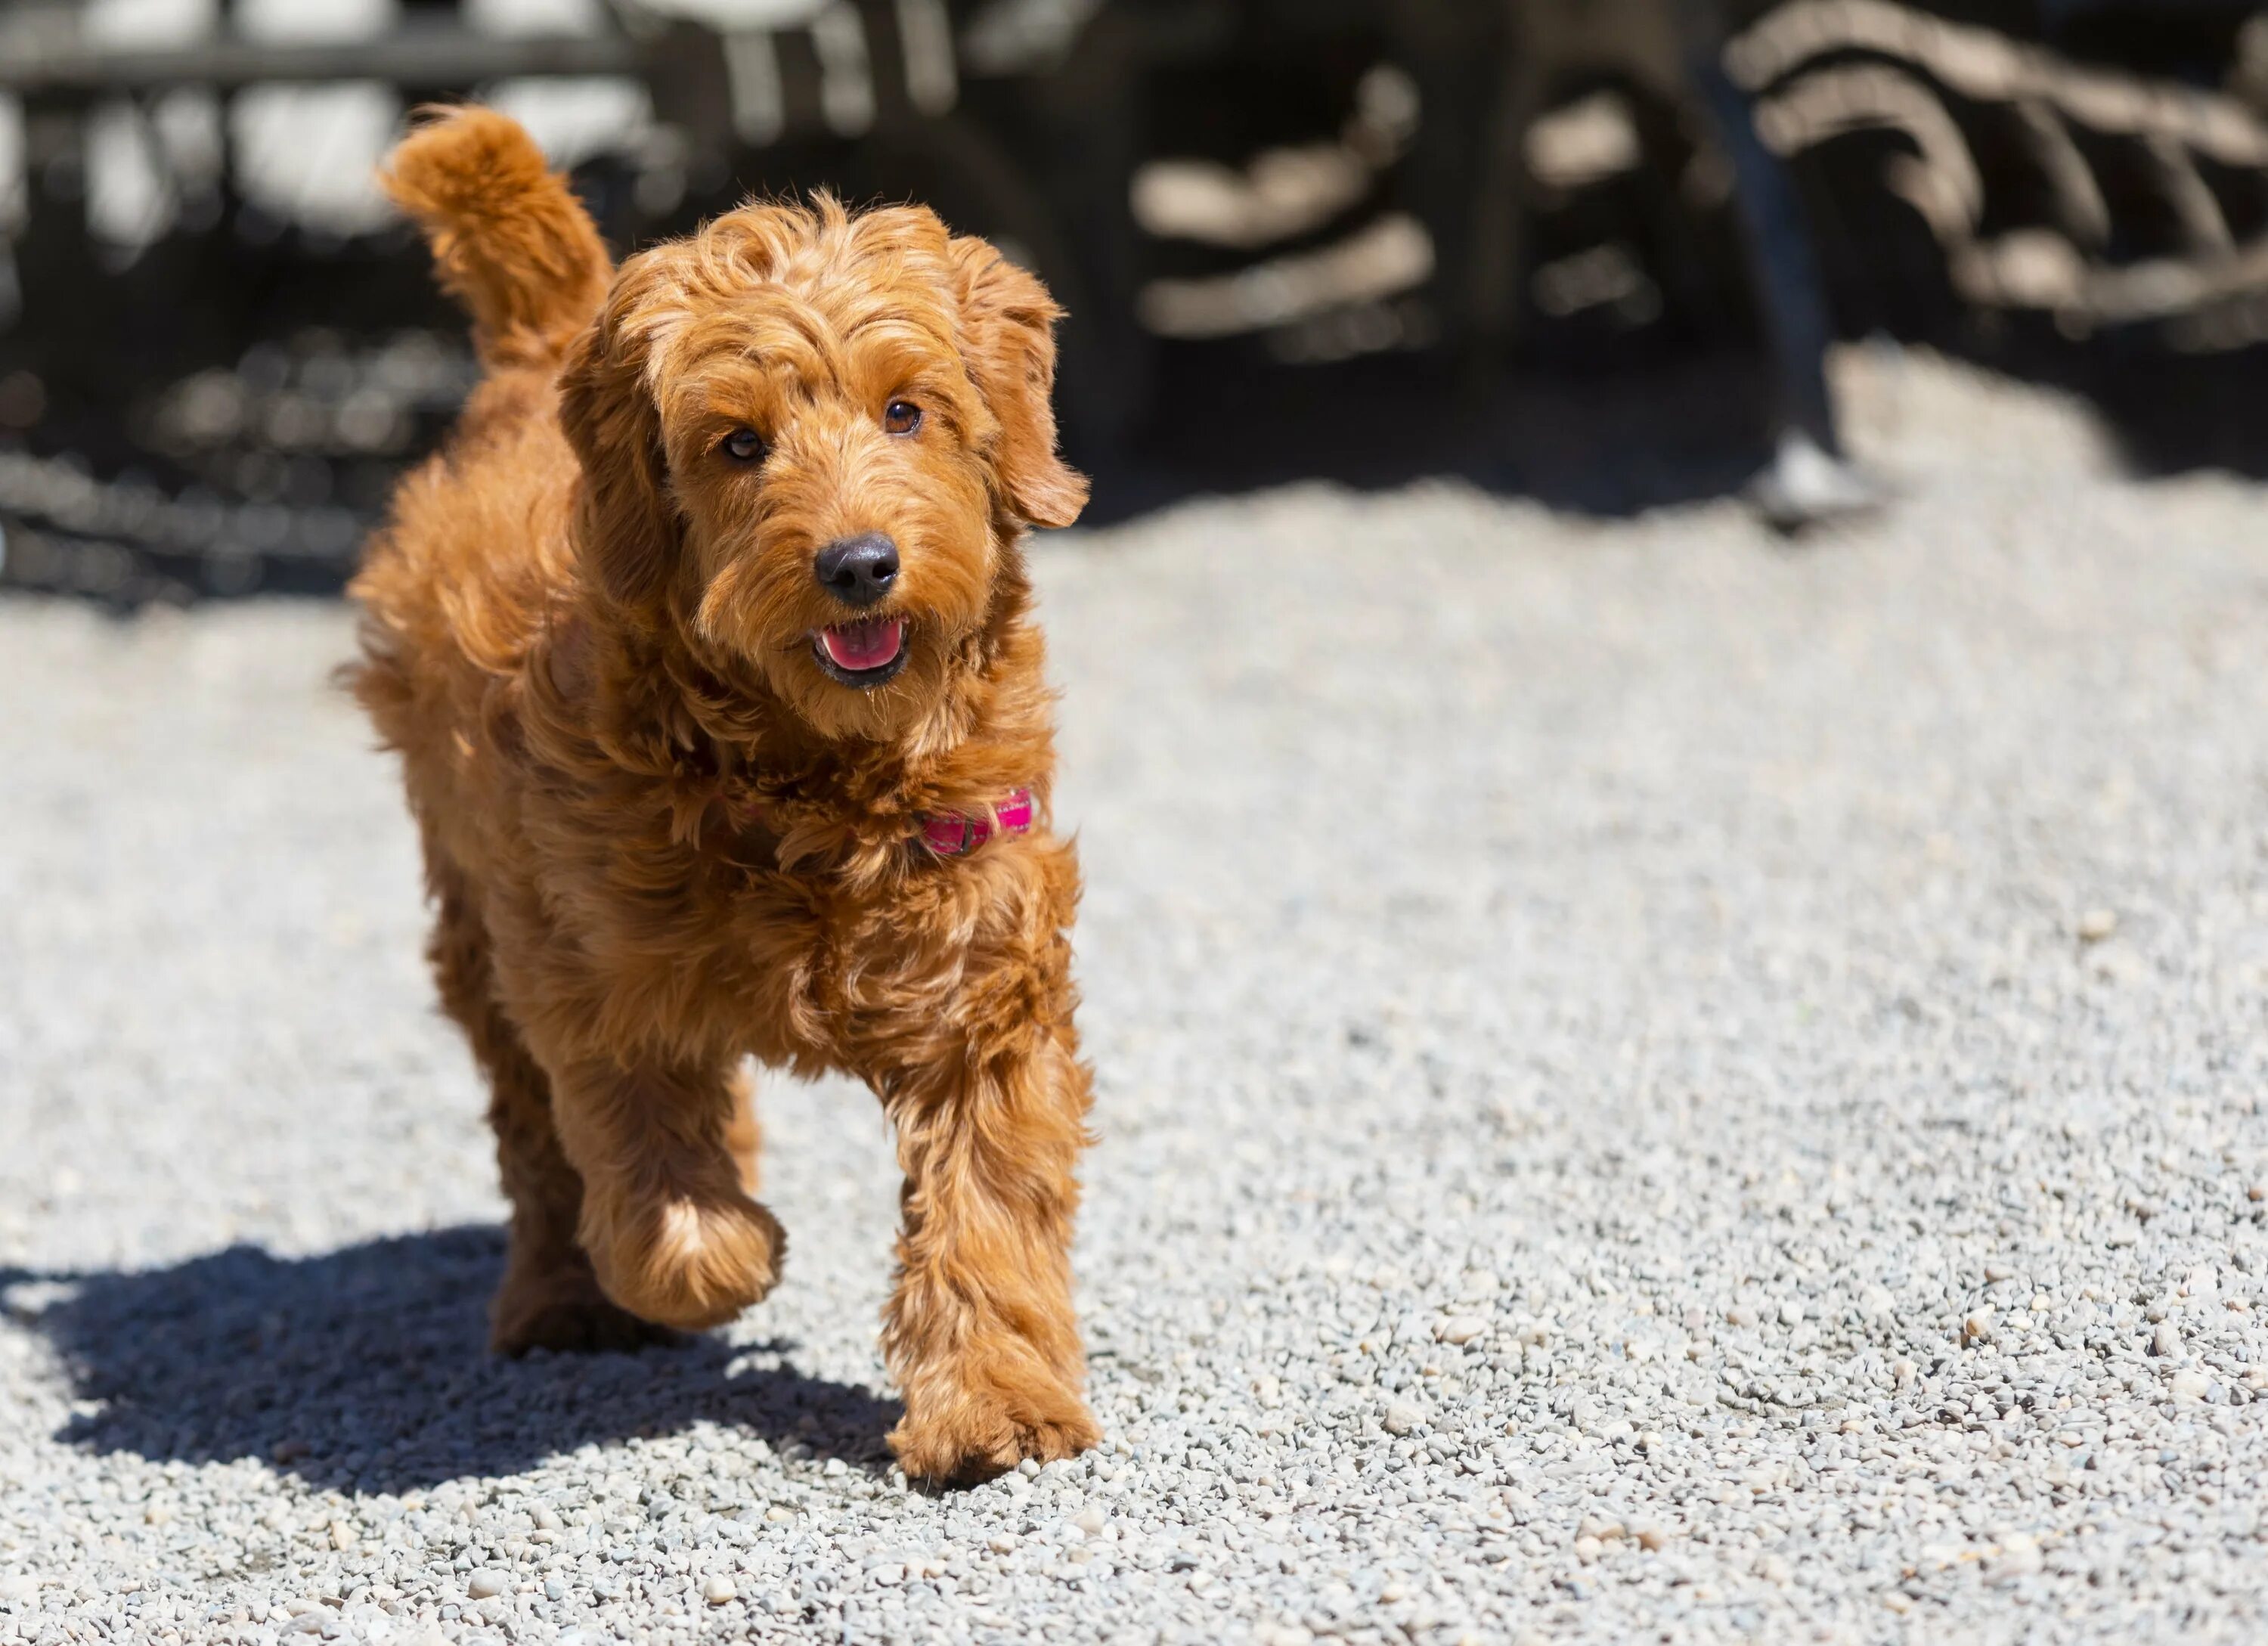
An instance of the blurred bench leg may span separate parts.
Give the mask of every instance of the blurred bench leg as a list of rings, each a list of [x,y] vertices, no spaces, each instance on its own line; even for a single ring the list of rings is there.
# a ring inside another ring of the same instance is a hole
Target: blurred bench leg
[[[1060,224],[1060,238],[1078,266],[1079,290],[1064,293],[1072,310],[1063,329],[1056,404],[1066,448],[1088,465],[1119,456],[1146,431],[1156,411],[1155,346],[1138,321],[1145,259],[1131,209],[1131,188],[1146,134],[1140,100],[1157,51],[1138,9],[1106,5],[1087,23],[1071,52],[1041,88],[1036,110],[1046,149],[1027,158],[1039,189]]]
[[[1469,358],[1476,335],[1480,292],[1473,284],[1475,235],[1472,158],[1488,151],[1501,57],[1501,20],[1492,8],[1464,4],[1459,0],[1418,0],[1390,10],[1386,24],[1391,57],[1407,70],[1418,90],[1419,117],[1411,148],[1394,169],[1395,202],[1419,219],[1432,243],[1434,271],[1428,286],[1440,343]]]

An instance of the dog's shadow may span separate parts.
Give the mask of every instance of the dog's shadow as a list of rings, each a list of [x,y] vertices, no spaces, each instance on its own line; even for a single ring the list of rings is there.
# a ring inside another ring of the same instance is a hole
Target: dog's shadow
[[[493,1228],[464,1227],[372,1241],[316,1257],[284,1259],[242,1244],[157,1271],[59,1274],[0,1268],[0,1295],[57,1349],[79,1407],[57,1438],[96,1451],[199,1464],[259,1458],[291,1471],[310,1485],[358,1493],[399,1493],[466,1476],[509,1476],[588,1443],[670,1435],[703,1420],[744,1427],[770,1441],[877,1470],[887,1461],[882,1438],[898,1409],[864,1389],[804,1376],[786,1360],[792,1344],[736,1346],[706,1336],[634,1354],[494,1356],[486,1352],[483,1304],[503,1262],[503,1233]]]

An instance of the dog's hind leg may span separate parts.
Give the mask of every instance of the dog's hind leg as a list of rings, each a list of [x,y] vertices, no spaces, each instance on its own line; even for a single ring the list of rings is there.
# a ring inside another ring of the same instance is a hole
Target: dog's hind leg
[[[761,1179],[760,1158],[762,1131],[755,1110],[755,1090],[753,1071],[745,1064],[734,1073],[729,1082],[734,1103],[733,1117],[725,1137],[727,1149],[736,1164],[743,1190],[753,1197],[759,1192]]]
[[[512,1206],[505,1272],[490,1305],[490,1344],[497,1352],[515,1355],[537,1347],[566,1351],[625,1350],[670,1339],[672,1333],[626,1312],[605,1297],[575,1235],[582,1201],[582,1183],[560,1148],[552,1117],[549,1081],[496,997],[488,934],[457,875],[436,867],[438,914],[428,952],[446,1011],[460,1024],[491,1089],[490,1118],[497,1138],[503,1187]]]

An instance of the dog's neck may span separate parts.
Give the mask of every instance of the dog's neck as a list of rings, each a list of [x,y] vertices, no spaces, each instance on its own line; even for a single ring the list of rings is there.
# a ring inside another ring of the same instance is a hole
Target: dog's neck
[[[985,622],[956,646],[936,702],[906,729],[887,739],[830,737],[819,732],[774,692],[754,669],[699,642],[689,624],[671,617],[642,624],[585,594],[572,615],[571,658],[555,642],[550,677],[561,698],[581,698],[584,730],[622,778],[650,784],[666,798],[688,838],[713,825],[717,807],[732,817],[765,815],[789,828],[793,855],[849,865],[898,844],[936,813],[979,811],[1014,789],[1033,789],[1043,808],[1052,773],[1051,699],[1045,684],[1042,640],[1030,617],[1031,589],[1020,557],[1010,556],[998,578]]]

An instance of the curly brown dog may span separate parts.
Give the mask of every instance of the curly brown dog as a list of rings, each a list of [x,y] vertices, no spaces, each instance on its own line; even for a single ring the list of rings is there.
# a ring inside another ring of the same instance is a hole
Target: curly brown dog
[[[504,1185],[513,1205],[507,1267],[490,1313],[497,1349],[602,1347],[729,1321],[776,1284],[784,1236],[754,1192],[757,1136],[744,1061],[866,1081],[895,1124],[904,1179],[897,1274],[882,1339],[906,1411],[890,1441],[909,1477],[966,1481],[1093,1445],[1068,1261],[1090,1080],[1078,1056],[1067,936],[1079,889],[1074,850],[1044,826],[1053,763],[1050,707],[1020,535],[1075,519],[1086,487],[1054,452],[1052,302],[1035,278],[924,210],[750,204],[613,268],[586,215],[517,124],[467,108],[416,130],[391,160],[389,193],[428,233],[444,283],[468,305],[485,372],[446,452],[405,478],[352,589],[366,612],[355,690],[402,764],[438,915],[430,952],[442,997],[490,1080]]]

